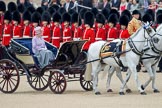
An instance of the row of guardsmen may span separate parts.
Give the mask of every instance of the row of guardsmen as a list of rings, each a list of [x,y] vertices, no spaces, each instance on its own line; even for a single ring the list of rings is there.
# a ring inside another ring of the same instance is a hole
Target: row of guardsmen
[[[34,28],[38,26],[42,27],[43,34],[42,35],[45,40],[52,43],[54,45],[58,48],[60,47],[60,42],[64,42],[74,40],[87,40],[86,44],[84,46],[83,50],[88,50],[90,44],[96,41],[100,40],[104,40],[111,41],[118,38],[125,39],[129,37],[133,33],[129,31],[134,31],[135,28],[132,28],[132,30],[127,29],[128,23],[133,19],[131,14],[128,10],[123,11],[120,16],[118,11],[114,9],[109,10],[107,9],[103,9],[100,13],[96,8],[92,8],[91,10],[84,9],[84,8],[80,10],[79,14],[74,10],[71,9],[68,13],[63,7],[59,7],[56,5],[54,5],[50,7],[46,10],[44,10],[40,7],[36,9],[33,8],[35,7],[29,7],[25,9],[24,9],[23,5],[20,5],[16,6],[15,2],[10,2],[8,5],[8,9],[6,12],[6,6],[4,2],[0,1],[0,36],[2,36],[2,44],[6,46],[8,46],[11,39],[11,38],[15,38],[30,37],[34,36],[35,34]],[[143,20],[148,21],[153,20],[153,18],[149,11],[148,14],[144,15]],[[131,13],[134,14],[140,14],[140,12],[136,10]]]

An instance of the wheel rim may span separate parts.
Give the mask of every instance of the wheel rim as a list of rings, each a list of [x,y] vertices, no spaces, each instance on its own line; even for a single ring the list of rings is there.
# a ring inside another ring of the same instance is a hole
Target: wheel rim
[[[13,93],[18,87],[20,80],[19,74],[18,70],[16,66],[12,61],[8,60],[4,59],[6,60],[1,60],[0,63],[0,90],[4,93]]]
[[[82,88],[87,91],[92,91],[93,89],[93,85],[92,81],[87,81],[84,79],[84,75],[82,73],[80,76],[80,83]]]
[[[33,74],[29,77],[27,77],[28,79],[28,81],[31,87],[36,90],[38,91],[42,91],[46,89],[48,86],[48,81],[50,73],[45,71],[42,75],[40,71],[38,71],[38,72]]]
[[[63,74],[57,71],[54,72],[53,71],[49,78],[49,86],[52,92],[57,93],[55,94],[60,94],[64,92],[66,88],[66,80]]]

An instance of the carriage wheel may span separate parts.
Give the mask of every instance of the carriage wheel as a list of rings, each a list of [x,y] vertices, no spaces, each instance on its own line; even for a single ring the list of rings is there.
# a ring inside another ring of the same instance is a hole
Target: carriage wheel
[[[67,83],[66,85],[66,79],[62,73],[58,71],[54,71],[54,73],[53,71],[49,78],[49,86],[52,92],[56,94],[60,94],[64,92],[66,88]]]
[[[12,61],[7,59],[2,59],[4,60],[0,60],[0,90],[4,93],[11,93],[15,92],[19,85],[20,79],[19,72],[16,66]]]
[[[35,68],[31,68],[34,69],[35,69],[33,73],[30,71],[32,73],[30,77],[28,75],[27,79],[29,83],[29,84],[34,90],[41,91],[45,90],[48,86],[48,81],[50,74],[51,73],[44,71],[46,72],[41,73],[40,71]]]
[[[86,81],[84,78],[84,74],[81,74],[80,77],[80,83],[82,88],[87,91],[92,91],[93,89],[93,85],[92,81]]]

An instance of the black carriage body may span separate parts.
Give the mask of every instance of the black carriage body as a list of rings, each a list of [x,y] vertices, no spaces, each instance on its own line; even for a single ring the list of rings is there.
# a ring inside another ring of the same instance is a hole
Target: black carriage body
[[[87,60],[87,56],[86,52],[82,51],[82,48],[84,44],[87,41],[69,41],[71,42],[67,42],[63,43],[59,50],[55,61],[52,63],[51,68],[59,69],[64,70],[64,74],[80,74],[84,72],[86,64],[84,64]]]

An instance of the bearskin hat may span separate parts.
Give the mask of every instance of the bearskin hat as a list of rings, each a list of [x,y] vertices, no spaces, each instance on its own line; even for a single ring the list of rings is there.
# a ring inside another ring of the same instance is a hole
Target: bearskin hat
[[[55,22],[61,22],[61,17],[59,13],[57,12],[55,12],[52,17],[54,23]]]
[[[0,11],[6,12],[4,11],[6,11],[6,5],[4,1],[0,1]]]
[[[81,26],[81,19],[78,13],[77,14],[76,12],[72,14],[72,21],[70,22],[75,23],[77,22],[79,26],[80,24]]]
[[[160,9],[156,12],[156,16],[159,16],[157,15],[162,14],[162,10]]]
[[[23,20],[25,21],[26,20],[31,21],[31,13],[27,10],[25,10],[23,14]]]
[[[154,11],[151,9],[149,9],[144,13],[149,14],[150,14],[152,18],[152,21],[154,21],[155,15]]]
[[[151,15],[146,13],[142,18],[142,21],[146,23],[146,22],[150,22],[154,20],[153,19]]]
[[[104,26],[105,22],[105,18],[103,14],[97,14],[96,19],[97,24],[98,23],[102,23]]]
[[[52,7],[57,11],[59,8],[60,7],[56,4],[54,4],[50,7]]]
[[[115,14],[110,14],[109,18],[108,19],[109,24],[110,22],[114,24],[115,26],[118,21],[118,16]]]
[[[12,20],[12,16],[10,11],[6,11],[4,15],[4,20],[7,20],[11,21]]]
[[[25,8],[23,4],[19,4],[17,7],[18,11],[21,13],[23,13],[25,10]]]
[[[83,8],[82,8],[79,13],[81,19],[84,19],[84,16],[87,11],[87,9]]]
[[[130,20],[128,16],[127,15],[124,15],[120,16],[119,22],[121,26],[122,25],[128,26],[128,24]]]
[[[39,24],[41,20],[41,16],[37,11],[33,13],[31,19],[32,22],[37,23]]]
[[[95,7],[91,9],[91,11],[94,15],[95,19],[97,17],[95,16],[99,13],[97,7],[96,9]]]
[[[120,16],[119,12],[115,9],[111,9],[109,15],[112,14],[116,14],[118,19]]]
[[[84,23],[87,24],[92,28],[94,23],[94,14],[91,12],[87,11],[84,16]]]
[[[12,16],[12,20],[17,21],[19,24],[21,20],[21,18],[20,13],[18,11],[14,11]]]
[[[139,14],[140,15],[141,14],[140,11],[136,10],[135,9],[132,13],[132,15]]]
[[[71,18],[70,14],[66,12],[66,14],[65,12],[62,16],[62,22],[68,21],[66,22],[71,22]]]
[[[17,7],[15,3],[13,2],[9,2],[7,6],[8,7],[8,11],[10,11],[12,13],[17,10]]]
[[[36,10],[33,6],[29,6],[27,9],[30,13],[34,13]]]
[[[157,18],[156,21],[157,19],[157,24],[162,24],[162,13],[160,14],[158,14]]]
[[[61,7],[58,9],[58,13],[62,16],[66,11],[65,8]]]
[[[44,11],[41,17],[41,21],[47,21],[48,23],[49,24],[51,20],[51,17],[49,12],[48,11]]]
[[[124,15],[128,16],[129,20],[133,19],[132,18],[132,16],[129,10],[124,10],[121,14],[121,16],[125,16]]]
[[[73,9],[71,9],[67,12],[71,15],[75,13],[77,12]]]
[[[102,11],[103,16],[104,15],[106,19],[108,19],[110,10],[106,8],[103,8]]]
[[[51,15],[57,11],[52,7],[49,7],[47,10],[50,14]]]
[[[40,7],[39,6],[36,10],[41,16],[44,11],[44,8]]]

